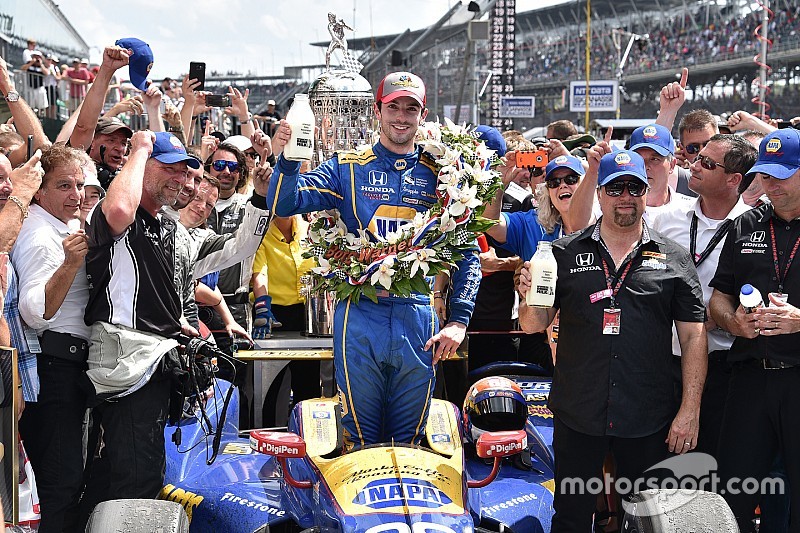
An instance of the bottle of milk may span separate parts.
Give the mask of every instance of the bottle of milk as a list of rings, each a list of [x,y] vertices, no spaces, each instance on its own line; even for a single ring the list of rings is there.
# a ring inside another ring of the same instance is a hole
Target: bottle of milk
[[[526,297],[526,302],[528,306],[545,308],[552,307],[554,303],[557,275],[557,263],[552,252],[552,243],[548,241],[539,241],[536,252],[531,259],[531,287]]]
[[[294,101],[292,106],[287,114],[286,119],[291,128],[291,137],[283,152],[284,157],[288,160],[297,161],[311,160],[313,154],[315,117],[309,103],[307,94],[298,93],[294,97]]]
[[[749,284],[746,284],[741,287],[739,298],[740,302],[746,313],[750,313],[757,308],[763,306],[763,299],[760,291],[756,288]]]

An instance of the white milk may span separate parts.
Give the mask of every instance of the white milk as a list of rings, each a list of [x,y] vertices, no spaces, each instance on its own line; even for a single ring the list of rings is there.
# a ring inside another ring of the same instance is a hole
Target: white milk
[[[552,252],[552,244],[548,241],[539,241],[536,252],[530,261],[531,265],[530,269],[531,273],[531,288],[527,294],[526,299],[527,306],[548,308],[554,305],[557,276],[557,263]]]
[[[309,103],[307,94],[297,93],[294,98],[294,103],[287,114],[286,119],[291,128],[291,137],[283,152],[284,157],[288,160],[297,161],[311,160],[313,155],[314,141],[314,130],[315,118]]]

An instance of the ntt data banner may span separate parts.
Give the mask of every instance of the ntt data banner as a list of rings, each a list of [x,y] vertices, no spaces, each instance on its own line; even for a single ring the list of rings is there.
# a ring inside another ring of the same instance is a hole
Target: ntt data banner
[[[598,80],[589,82],[589,111],[593,112],[608,111],[616,111],[618,104],[618,82],[615,80]],[[586,108],[586,81],[572,81],[570,84],[570,112],[584,112]]]

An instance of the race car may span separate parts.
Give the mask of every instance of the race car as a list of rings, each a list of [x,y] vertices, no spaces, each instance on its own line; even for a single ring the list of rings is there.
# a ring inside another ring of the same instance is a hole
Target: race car
[[[214,395],[205,403],[205,413],[166,428],[167,460],[165,483],[159,498],[182,504],[193,532],[344,531],[376,533],[385,531],[401,533],[497,531],[532,533],[550,532],[553,487],[552,416],[546,407],[550,378],[513,376],[502,385],[491,382],[473,395],[473,405],[485,412],[493,406],[523,417],[519,431],[485,431],[476,415],[471,423],[453,403],[435,399],[431,404],[423,446],[379,445],[343,453],[339,408],[336,399],[323,398],[300,402],[292,412],[287,432],[262,431],[240,432],[235,422],[239,419],[237,394],[231,395],[224,419],[220,416],[230,384],[218,379]],[[222,428],[218,436],[218,455],[214,457],[214,438],[205,419]]]

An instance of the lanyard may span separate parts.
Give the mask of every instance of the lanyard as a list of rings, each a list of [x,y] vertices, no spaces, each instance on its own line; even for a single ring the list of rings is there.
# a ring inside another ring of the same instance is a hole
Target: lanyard
[[[783,282],[786,276],[800,244],[800,236],[796,241],[788,257],[783,273],[780,272],[777,247],[774,226],[774,222],[772,218],[770,218],[770,232],[772,248],[774,268],[778,281],[778,292],[783,294]]]
[[[612,288],[611,278],[606,260],[601,254],[601,259],[608,291],[610,292],[610,306],[613,310],[615,307],[615,299],[630,269],[633,262],[633,258],[630,259],[622,273],[618,278],[614,279],[614,285]]]
[[[705,260],[719,243],[727,234],[733,221],[729,219],[722,222],[715,233],[712,237],[704,251],[698,255],[696,251],[697,230],[698,220],[697,214],[693,212],[692,220],[690,226],[690,253],[696,267],[700,265]]]

